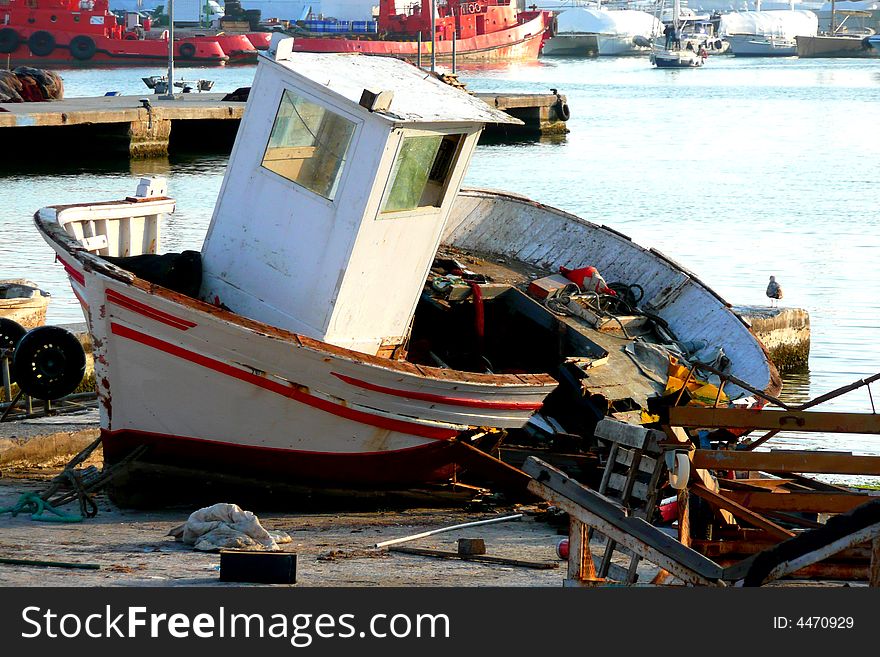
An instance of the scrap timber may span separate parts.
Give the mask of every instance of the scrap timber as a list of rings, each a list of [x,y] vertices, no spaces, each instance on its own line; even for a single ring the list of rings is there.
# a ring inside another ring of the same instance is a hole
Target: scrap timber
[[[592,527],[626,547],[638,556],[654,563],[686,584],[721,587],[731,585],[760,586],[811,567],[828,558],[866,542],[871,545],[869,586],[880,586],[880,498],[870,501],[847,513],[835,517],[822,527],[803,532],[769,548],[726,567],[701,554],[687,545],[685,541],[679,542],[644,520],[627,516],[626,512],[610,500],[587,488],[546,463],[531,456],[525,464],[525,471],[534,478],[529,485],[531,491],[567,512],[571,517],[568,585],[598,585],[610,582],[609,578],[598,578],[588,546],[588,527]]]

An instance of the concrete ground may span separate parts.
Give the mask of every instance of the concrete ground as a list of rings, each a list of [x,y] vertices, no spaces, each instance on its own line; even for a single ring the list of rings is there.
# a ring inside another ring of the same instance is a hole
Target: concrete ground
[[[442,534],[404,544],[413,547],[455,551],[458,537],[483,537],[489,555],[556,564],[556,569],[544,570],[398,554],[372,548],[379,541],[510,513],[512,507],[484,508],[476,512],[457,508],[390,510],[379,507],[355,512],[288,513],[251,508],[266,529],[286,531],[293,541],[280,547],[297,553],[297,584],[307,586],[561,586],[566,564],[555,556],[555,546],[560,538],[555,527],[529,516],[519,520]],[[0,514],[0,558],[98,564],[99,570],[0,564],[0,586],[185,586],[228,585],[219,581],[219,554],[198,552],[168,536],[170,530],[186,521],[194,506],[151,511],[122,510],[101,493],[97,498],[99,514],[74,525],[34,521],[27,515]],[[71,457],[97,437],[97,411],[0,424],[0,508],[12,507],[23,493],[40,493]],[[86,463],[101,466],[100,449]],[[76,514],[76,504],[69,504],[62,510]],[[232,498],[215,502],[236,502]]]

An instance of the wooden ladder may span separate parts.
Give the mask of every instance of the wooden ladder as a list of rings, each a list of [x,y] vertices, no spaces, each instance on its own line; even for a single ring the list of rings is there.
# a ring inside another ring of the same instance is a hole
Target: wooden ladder
[[[666,467],[659,443],[665,439],[663,432],[606,418],[598,423],[594,436],[611,444],[607,462],[598,492],[623,508],[627,515],[651,522],[658,503],[658,492]],[[640,557],[629,550],[620,550],[616,541],[610,537],[606,537],[606,548],[596,570],[596,577],[600,579],[610,579],[630,584],[636,581]],[[611,562],[616,550],[632,556],[627,570],[615,565]],[[591,527],[588,534],[588,540],[595,533]]]

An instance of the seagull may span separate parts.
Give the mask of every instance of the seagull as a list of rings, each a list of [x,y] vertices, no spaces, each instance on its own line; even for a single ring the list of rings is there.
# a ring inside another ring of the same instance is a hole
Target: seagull
[[[773,307],[777,304],[773,303],[783,298],[783,291],[780,285],[776,281],[775,276],[770,276],[769,283],[766,290],[766,296],[771,299],[771,307]]]

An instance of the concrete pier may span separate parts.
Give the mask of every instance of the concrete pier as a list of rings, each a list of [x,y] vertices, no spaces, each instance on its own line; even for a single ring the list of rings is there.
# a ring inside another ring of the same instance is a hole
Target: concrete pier
[[[491,134],[496,134],[500,131],[509,136],[542,134],[540,135],[564,134],[569,132],[566,123],[570,115],[566,96],[558,93],[542,94],[510,94],[476,93],[475,95],[494,108],[501,110],[523,121],[524,126],[500,125],[488,125],[486,131]]]
[[[810,347],[810,321],[808,312],[804,309],[757,306],[734,306],[733,310],[737,313],[751,326],[752,330],[767,348],[773,361],[780,372],[793,372],[805,370],[808,366]]]
[[[135,96],[109,96],[93,98],[72,98],[40,103],[0,103],[0,132],[4,146],[24,159],[30,157],[44,161],[48,158],[62,159],[72,155],[115,155],[136,158],[163,156],[178,147],[193,151],[229,151],[245,107],[245,102],[223,101],[224,93],[197,93],[179,94],[176,100],[161,100],[157,94],[146,94]],[[505,133],[510,136],[565,133],[568,109],[565,96],[558,94],[477,94],[487,103],[523,120],[525,124]]]
[[[73,98],[41,103],[16,103],[0,104],[0,125],[3,142],[25,157],[28,153],[38,153],[43,157],[63,157],[80,147],[85,155],[99,150],[102,155],[112,153],[138,158],[166,156],[175,132],[187,133],[189,138],[228,142],[230,132],[233,138],[244,109],[245,103],[222,101],[223,94],[182,94],[175,100],[160,100],[158,95],[124,96],[110,96],[94,98]]]

